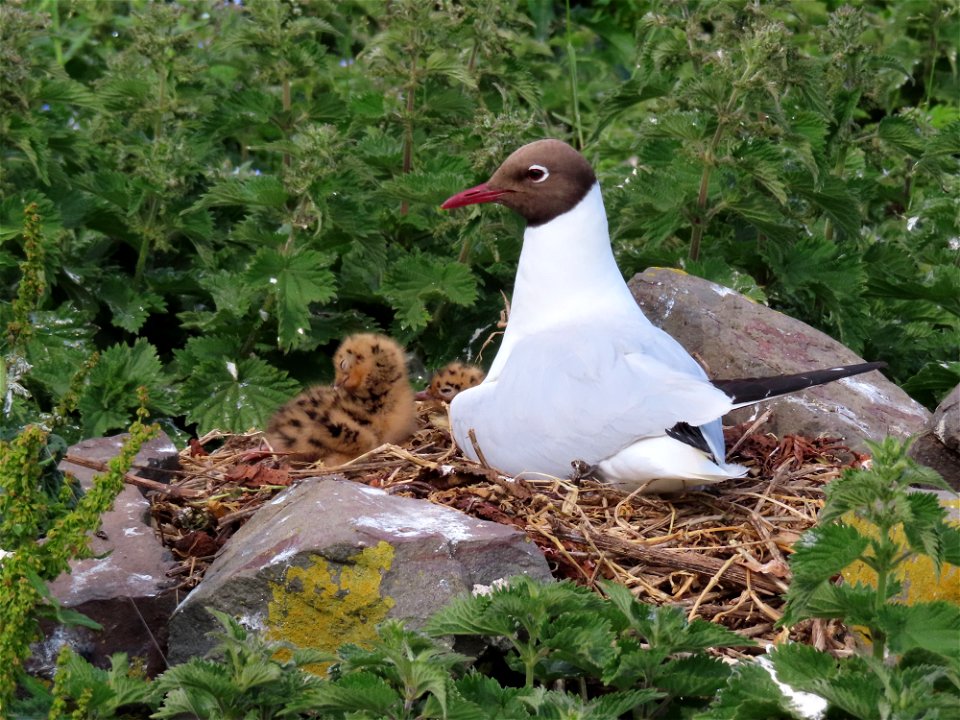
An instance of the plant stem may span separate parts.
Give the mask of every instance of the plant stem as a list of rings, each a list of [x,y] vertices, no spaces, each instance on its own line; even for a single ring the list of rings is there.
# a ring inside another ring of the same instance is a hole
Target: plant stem
[[[724,126],[724,115],[718,118],[716,131],[703,157],[704,164],[701,176],[697,202],[698,216],[692,230],[689,254],[690,260],[695,261],[699,259],[702,239],[705,229],[709,182],[715,157],[715,151],[719,144]],[[736,97],[735,89],[728,104],[728,108],[732,107]]]
[[[282,109],[286,117],[284,123],[286,125],[289,119],[289,113],[292,107],[291,86],[289,78],[284,77],[281,84],[282,90]],[[292,160],[289,152],[285,152],[283,156],[283,163],[285,167],[290,167]],[[285,127],[285,131],[289,131],[290,127]]]
[[[571,22],[570,1],[566,0],[566,32],[567,50],[570,67],[570,76],[574,121],[578,144],[578,148],[582,150],[584,146],[584,139],[579,105],[578,86],[576,53],[572,44]]]
[[[413,140],[413,115],[415,108],[415,95],[417,83],[417,62],[416,47],[411,54],[411,62],[409,79],[405,89],[406,95],[406,104],[404,120],[404,137],[402,167],[402,174],[409,174],[412,170]],[[404,200],[401,205],[401,215],[407,215],[409,208],[408,202]]]

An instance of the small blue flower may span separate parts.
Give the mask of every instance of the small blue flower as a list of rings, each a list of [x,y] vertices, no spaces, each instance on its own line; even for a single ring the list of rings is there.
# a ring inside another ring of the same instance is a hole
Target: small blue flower
[[[48,103],[44,103],[41,107],[41,111],[46,112],[50,111],[50,106]]]

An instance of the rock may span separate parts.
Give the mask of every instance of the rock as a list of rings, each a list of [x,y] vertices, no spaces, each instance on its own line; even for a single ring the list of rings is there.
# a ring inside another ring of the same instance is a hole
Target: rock
[[[911,447],[910,454],[915,460],[937,471],[952,488],[960,491],[960,384],[947,395],[936,409],[930,422],[925,431]]]
[[[799,321],[750,300],[735,291],[676,270],[653,268],[635,276],[628,285],[650,321],[669,332],[689,351],[701,359],[711,377],[721,379],[775,375],[863,362],[857,355],[827,335]],[[879,372],[875,371],[737,410],[726,417],[728,423],[742,423],[759,416],[768,406],[774,412],[762,431],[782,436],[788,434],[841,436],[852,449],[865,450],[863,439],[879,440],[887,436],[906,438],[923,431],[931,414]]]
[[[179,662],[207,652],[213,643],[206,633],[218,627],[206,608],[213,607],[240,618],[247,627],[266,631],[267,637],[334,652],[344,643],[368,644],[375,636],[375,626],[387,618],[401,619],[419,628],[429,616],[455,596],[502,577],[520,574],[546,579],[551,577],[545,558],[520,530],[481,520],[426,501],[394,496],[366,485],[329,478],[308,478],[264,506],[234,535],[207,572],[205,578],[178,607],[170,623],[170,662]]]
[[[74,650],[98,666],[109,667],[109,655],[125,651],[130,657],[142,659],[147,672],[153,674],[164,669],[163,654],[165,647],[167,622],[176,605],[176,597],[171,588],[176,583],[165,575],[175,564],[169,552],[161,546],[150,523],[150,503],[137,488],[129,485],[117,496],[112,510],[102,516],[101,530],[92,537],[90,545],[95,557],[71,562],[70,573],[64,573],[49,586],[54,596],[66,607],[85,614],[103,626],[102,632],[85,628],[56,626],[51,621],[43,625],[45,640],[35,645],[31,671],[50,674],[63,643],[69,643]],[[69,455],[90,461],[105,462],[117,455],[127,435],[87,440],[70,447]],[[165,467],[177,462],[177,449],[165,434],[143,445],[134,463],[147,468]],[[73,474],[85,489],[89,488],[97,471],[65,460],[59,467]],[[149,475],[148,469],[139,469],[138,474]],[[154,471],[155,479],[162,478]]]
[[[932,431],[935,435],[944,445],[948,449],[956,453],[960,453],[960,385],[957,385],[940,404],[934,413],[931,424]]]

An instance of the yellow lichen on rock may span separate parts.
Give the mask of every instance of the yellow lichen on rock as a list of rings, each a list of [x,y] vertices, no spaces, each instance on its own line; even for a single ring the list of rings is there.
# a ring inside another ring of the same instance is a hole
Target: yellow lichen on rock
[[[381,590],[383,575],[391,568],[395,548],[382,540],[376,546],[364,549],[343,563],[333,562],[319,555],[311,555],[308,566],[291,565],[286,568],[279,582],[270,582],[272,597],[268,604],[267,637],[272,640],[282,640],[304,648],[310,647],[333,653],[345,642],[368,647],[376,636],[376,626],[385,619],[394,602],[392,598],[383,596]]]
[[[918,602],[945,601],[960,604],[960,568],[949,565],[943,565],[939,577],[932,561],[927,556],[915,556],[905,561],[898,569],[896,576],[904,585],[904,600],[908,605]],[[877,577],[874,571],[858,561],[842,572],[844,582],[876,585]],[[862,532],[868,534],[876,531],[875,527],[849,514],[843,517],[845,522],[856,527]],[[960,510],[960,501],[956,500],[941,501],[954,519]],[[906,547],[906,541],[901,528],[894,530],[894,538],[901,547]],[[960,525],[956,520],[951,520],[952,525]]]

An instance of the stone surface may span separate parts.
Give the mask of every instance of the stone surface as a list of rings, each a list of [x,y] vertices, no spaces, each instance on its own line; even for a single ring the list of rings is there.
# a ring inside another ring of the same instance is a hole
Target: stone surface
[[[936,409],[926,430],[917,440],[911,448],[910,455],[919,462],[937,471],[952,488],[960,490],[960,384],[947,395]]]
[[[101,530],[91,538],[90,546],[96,557],[72,562],[71,569],[49,585],[52,593],[64,606],[82,613],[104,626],[101,632],[84,628],[56,626],[48,622],[44,627],[45,640],[36,646],[33,659],[35,672],[49,672],[62,645],[67,642],[79,653],[99,666],[109,667],[108,657],[114,652],[126,652],[132,658],[142,658],[148,671],[152,673],[163,670],[162,651],[165,647],[167,621],[176,604],[172,581],[165,574],[175,564],[169,552],[162,547],[150,524],[150,503],[137,488],[129,485],[117,496],[112,510],[103,515]],[[140,475],[150,475],[148,468],[166,467],[177,460],[177,449],[165,434],[144,445],[135,461]],[[69,455],[92,461],[105,462],[118,454],[127,435],[87,440],[70,447]],[[97,470],[65,461],[59,466],[74,475],[86,490]],[[165,479],[155,472],[154,479]]]
[[[628,285],[649,319],[675,337],[684,347],[703,361],[711,378],[723,379],[783,374],[863,362],[856,354],[825,334],[801,322],[752,301],[730,289],[675,270],[653,268],[635,276]],[[887,436],[905,438],[923,432],[931,413],[879,373],[874,371],[734,411],[724,422],[741,423],[756,417],[768,407],[774,412],[762,431],[776,434],[827,435],[841,437],[854,449],[864,450],[863,439],[879,440]]]
[[[935,411],[932,419],[931,428],[936,437],[951,451],[960,453],[960,384],[954,388],[940,404]]]
[[[535,545],[516,529],[476,519],[427,501],[398,497],[365,485],[329,478],[308,478],[261,508],[231,539],[201,582],[177,609],[170,623],[170,662],[178,662],[208,651],[213,644],[205,633],[218,627],[206,609],[211,606],[239,618],[248,627],[266,630],[268,637],[333,652],[345,642],[365,644],[375,638],[375,626],[387,618],[401,619],[416,627],[455,596],[502,577],[523,574],[545,579],[551,576],[546,562]]]

